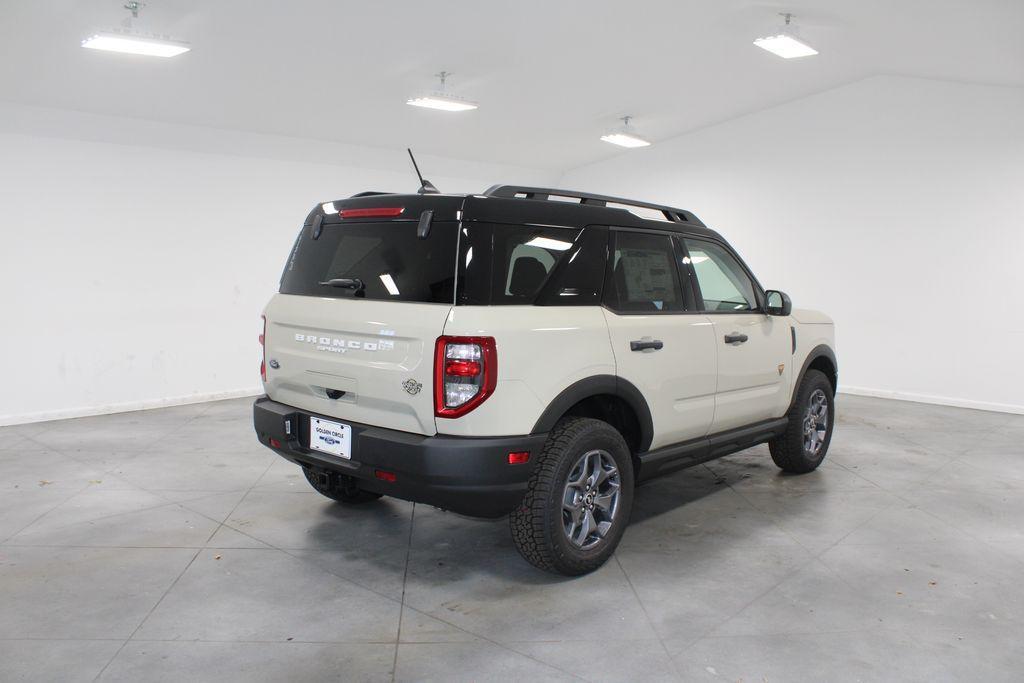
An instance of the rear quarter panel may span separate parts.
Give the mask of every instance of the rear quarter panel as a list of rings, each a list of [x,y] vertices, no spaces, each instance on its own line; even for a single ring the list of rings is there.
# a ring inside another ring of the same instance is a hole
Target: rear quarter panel
[[[444,335],[491,336],[496,340],[498,367],[497,385],[493,395],[471,412],[456,419],[436,418],[437,433],[467,436],[501,436],[529,434],[548,404],[565,388],[577,381],[595,375],[615,375],[615,363],[602,310],[598,306],[552,307],[526,305],[522,306],[456,306],[450,312],[444,330]]]

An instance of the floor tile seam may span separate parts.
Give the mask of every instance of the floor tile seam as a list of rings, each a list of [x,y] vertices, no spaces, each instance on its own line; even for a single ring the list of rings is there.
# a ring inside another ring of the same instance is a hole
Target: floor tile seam
[[[71,500],[86,490],[90,486],[87,484],[80,489],[72,492],[61,501],[54,506],[48,509],[20,528],[0,541],[0,545],[4,545],[56,510],[66,504]]]
[[[183,507],[179,502],[169,501],[160,504],[114,513],[95,518],[84,520],[77,520],[65,525],[59,527],[55,530],[64,530],[84,525],[105,521],[126,515],[130,515],[142,512],[147,512],[175,506],[181,507],[191,512],[196,512]],[[22,533],[29,530],[29,527],[25,527],[15,535],[8,538],[7,541],[12,540]],[[84,492],[84,489],[75,493],[72,497],[73,498]],[[34,524],[40,520],[36,519],[30,526]],[[66,501],[60,505],[65,505],[68,501]]]
[[[200,554],[202,550],[196,550],[191,559],[186,563],[184,567],[142,618],[134,629],[93,679],[94,683],[99,680],[110,666],[117,658],[131,640],[134,635],[138,632],[184,575],[193,564]]]
[[[650,629],[660,645],[670,664],[675,675],[681,677],[682,675],[675,660],[672,656],[666,644],[654,624],[654,622],[645,605],[641,599],[628,573],[622,565],[616,552],[613,557],[628,585],[638,606],[639,606]]]
[[[1024,557],[1018,557],[1012,553],[1008,553],[997,544],[992,542],[973,533],[967,529],[954,522],[947,520],[919,504],[900,496],[908,505],[920,511],[947,526],[963,534],[972,540],[995,550],[1003,557],[1016,563],[1024,565]]]
[[[245,531],[235,528],[226,522],[222,525],[263,544],[266,548],[251,548],[234,550],[273,550],[281,553],[313,568],[331,575],[354,586],[400,606],[400,619],[403,610],[409,610],[420,615],[444,624],[475,639],[488,642],[498,647],[531,659],[543,665],[575,677],[580,678],[575,674],[559,669],[553,665],[538,660],[527,653],[521,652],[503,645],[501,641],[496,640],[482,634],[471,631],[459,625],[390,596],[370,586],[365,585],[345,575],[339,573],[321,565],[309,558],[298,555],[289,549],[277,546]],[[314,549],[295,549],[296,552],[321,552]]]
[[[416,508],[416,503],[414,502],[411,508],[409,522],[409,532],[407,538],[407,545],[405,554],[400,603],[399,616],[395,641],[396,645],[392,666],[392,683],[396,681],[398,658],[398,645],[401,641],[401,635],[402,623],[404,618],[405,598],[412,545],[412,538],[414,529]]]

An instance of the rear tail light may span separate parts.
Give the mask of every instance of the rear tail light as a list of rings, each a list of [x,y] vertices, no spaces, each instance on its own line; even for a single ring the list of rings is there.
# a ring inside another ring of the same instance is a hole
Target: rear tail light
[[[266,320],[265,316],[261,316],[263,323],[263,331],[259,336],[259,342],[261,346],[262,356],[260,368],[261,380],[265,383],[267,379],[266,370],[266,351],[265,346],[266,324]]]
[[[482,403],[495,389],[497,377],[497,359],[495,341],[493,337],[465,337],[443,336],[438,338],[435,349],[435,378],[434,382],[435,412],[436,417],[454,418],[466,414]]]

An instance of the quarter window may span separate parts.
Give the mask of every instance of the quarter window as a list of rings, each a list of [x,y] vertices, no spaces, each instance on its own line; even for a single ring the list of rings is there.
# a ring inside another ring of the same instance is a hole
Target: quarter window
[[[756,310],[758,306],[753,284],[737,260],[721,246],[712,242],[690,238],[684,238],[689,260],[694,270],[706,311],[741,311]]]
[[[605,287],[607,305],[614,310],[625,312],[661,312],[680,311],[684,309],[672,240],[668,235],[620,231],[615,233],[615,245],[609,283]]]
[[[472,305],[532,305],[540,290],[559,261],[571,251],[581,231],[575,228],[549,227],[472,223],[464,227],[460,243],[458,303]]]

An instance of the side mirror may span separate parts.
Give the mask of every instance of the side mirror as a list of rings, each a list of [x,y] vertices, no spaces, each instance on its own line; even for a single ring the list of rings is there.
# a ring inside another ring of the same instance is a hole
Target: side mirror
[[[774,316],[787,316],[791,314],[792,308],[792,303],[788,295],[783,292],[776,290],[768,290],[765,292],[766,298],[766,314]]]

